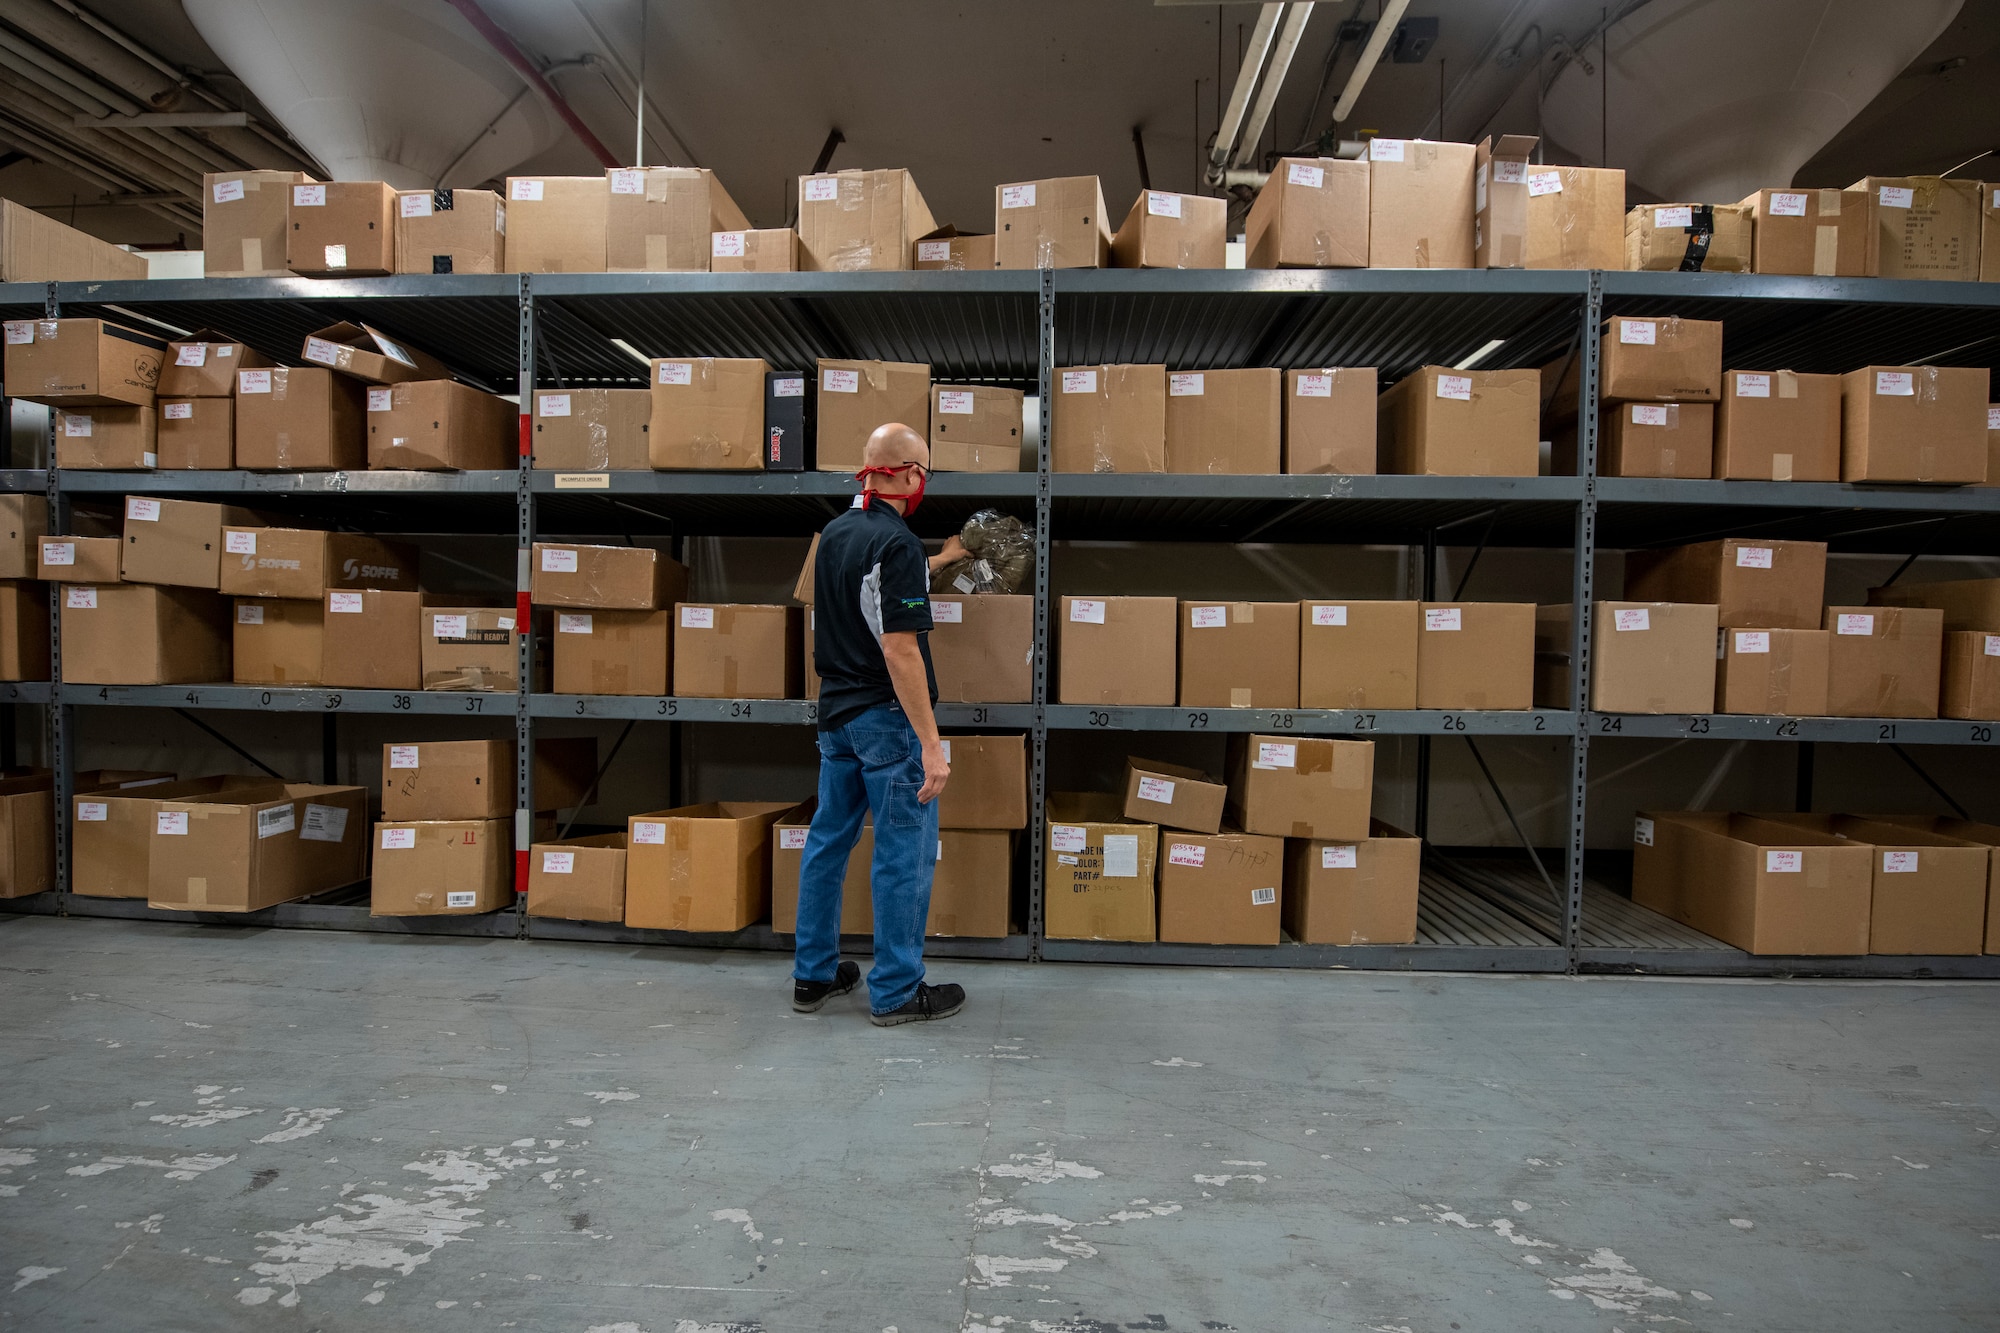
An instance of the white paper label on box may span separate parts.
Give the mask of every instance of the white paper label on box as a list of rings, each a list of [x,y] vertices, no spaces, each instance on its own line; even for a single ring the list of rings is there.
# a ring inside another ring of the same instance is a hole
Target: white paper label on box
[[[1177,373],[1169,376],[1169,388],[1170,396],[1205,396],[1205,376],[1201,373]]]
[[[322,184],[293,185],[291,204],[296,207],[311,207],[326,206],[326,186]]]
[[[631,842],[637,845],[666,845],[666,826],[664,822],[650,821],[634,821],[631,827]]]
[[[510,181],[509,198],[514,201],[541,201],[544,196],[544,182],[540,179],[522,178]]]
[[[1301,374],[1296,381],[1295,396],[1331,398],[1333,377],[1328,374]]]
[[[543,549],[541,556],[541,568],[542,572],[563,573],[576,573],[578,569],[578,552],[572,549],[548,547]]]
[[[1857,614],[1842,614],[1837,619],[1837,633],[1846,636],[1869,636],[1873,633],[1875,616],[1871,613],[1859,613]]]
[[[1437,398],[1464,401],[1470,401],[1472,397],[1472,381],[1469,376],[1439,375],[1437,383],[1436,394]]]
[[[1352,845],[1336,845],[1322,848],[1322,869],[1351,869],[1358,868],[1358,849]]]
[[[294,831],[296,825],[294,807],[289,804],[259,811],[257,817],[257,837],[262,839]]]
[[[1347,623],[1347,613],[1348,609],[1346,605],[1314,605],[1311,610],[1311,625],[1318,626],[1344,627]]]
[[[432,637],[441,640],[463,640],[467,634],[467,615],[434,614],[432,618],[433,622]]]
[[[96,587],[73,586],[66,589],[65,604],[66,609],[97,609],[98,603]]]
[[[330,592],[328,596],[327,609],[330,613],[361,614],[365,613],[365,596],[359,592]]]
[[[1654,845],[1654,837],[1655,831],[1654,822],[1651,818],[1639,817],[1635,819],[1634,832],[1634,842],[1640,845],[1650,846]]]
[[[1989,406],[1987,410],[1987,430],[1992,431],[2000,431],[2000,406]]]
[[[225,552],[236,554],[255,554],[257,550],[257,537],[255,531],[226,531],[225,536]]]
[[[1316,189],[1324,187],[1324,169],[1320,167],[1301,163],[1291,163],[1288,168],[1287,183]]]
[[[940,414],[973,415],[975,411],[974,395],[971,391],[959,390],[940,390],[938,397],[938,409]]]
[[[537,396],[537,414],[543,418],[566,417],[571,414],[571,398],[568,393],[561,394],[542,394]]]
[[[429,217],[434,215],[433,198],[430,192],[403,193],[398,196],[399,216],[405,219]]]
[[[1195,606],[1190,609],[1190,624],[1192,628],[1227,627],[1229,620],[1226,606]]]
[[[1560,173],[1555,171],[1528,173],[1526,180],[1529,196],[1535,197],[1562,192],[1563,187]]]
[[[217,181],[212,188],[212,201],[218,204],[242,200],[245,195],[244,183],[240,180]]]
[[[1071,603],[1070,620],[1075,623],[1106,624],[1106,609],[1104,601],[1095,600],[1075,599]]]
[[[169,402],[163,404],[162,417],[167,420],[187,420],[192,418],[193,412],[193,402]]]
[[[1742,398],[1769,398],[1771,394],[1771,376],[1767,374],[1757,374],[1738,372],[1735,378],[1735,396]]]
[[[471,908],[476,906],[478,895],[476,891],[447,891],[447,909]]]
[[[1051,848],[1057,851],[1081,852],[1087,849],[1087,832],[1083,827],[1057,824],[1052,824],[1050,828]]]
[[[496,618],[496,627],[501,630],[509,632],[513,632],[515,628],[515,619],[511,616],[501,616]]]
[[[1913,188],[1903,187],[1881,186],[1878,195],[1880,206],[1904,209],[1912,208],[1914,200]]]
[[[1632,404],[1631,421],[1636,425],[1667,426],[1669,422],[1668,405],[1652,404]]]
[[[75,543],[66,541],[44,541],[41,545],[41,563],[50,566],[73,566],[75,562]]]
[[[1794,850],[1767,849],[1765,857],[1765,869],[1767,873],[1803,873],[1802,852]]]
[[[249,603],[239,603],[237,606],[236,623],[242,625],[263,625],[265,621],[265,609],[262,605]]]
[[[931,604],[932,617],[934,624],[949,624],[963,623],[963,603],[958,601],[943,601],[932,599]]]
[[[823,392],[859,393],[859,372],[851,369],[825,369],[822,373],[822,382],[821,387]]]
[[[180,366],[200,367],[205,365],[209,346],[204,343],[181,344],[177,349],[175,365]]]
[[[741,231],[712,232],[712,257],[742,258],[746,253],[746,234]]]
[[[1494,183],[1522,183],[1528,179],[1526,166],[1524,162],[1502,160],[1492,162]]]
[[[951,243],[947,241],[922,241],[917,244],[917,262],[949,262],[951,258]]]
[[[329,842],[337,843],[343,841],[349,813],[345,807],[309,803],[305,806],[305,817],[299,835],[302,840]]]
[[[1425,610],[1425,627],[1427,631],[1458,631],[1462,629],[1462,608],[1438,608]]]
[[[330,269],[344,268],[348,266],[347,249],[346,244],[331,244],[324,246],[324,267]]]
[[[150,521],[158,521],[160,517],[160,501],[156,499],[149,499],[137,497],[127,497],[126,516],[127,520]]]
[[[1693,225],[1692,206],[1677,206],[1655,207],[1654,212],[1654,228],[1685,228]]]
[[[1001,208],[1010,209],[1036,206],[1036,183],[1001,186]]]
[[[1057,856],[1058,863],[1073,866],[1080,864],[1079,858],[1076,855],[1064,853]]]
[[[1917,873],[1920,867],[1919,863],[1920,853],[1913,851],[1885,851],[1882,857],[1882,872],[1886,874]]]
[[[246,370],[238,372],[238,383],[237,390],[239,394],[267,394],[272,392],[271,372],[267,370]]]
[[[681,628],[700,629],[714,629],[714,609],[710,607],[684,606],[681,611],[680,624]]]
[[[1991,657],[2000,657],[2000,635],[1990,635],[1984,635],[1983,655]]]
[[[1169,846],[1168,864],[1192,867],[1200,867],[1204,865],[1206,848],[1203,844],[1173,843]]]
[[[1104,878],[1137,878],[1139,874],[1138,836],[1131,834],[1106,834],[1103,841],[1102,873]]]
[[[391,745],[389,749],[389,768],[394,769],[416,769],[420,767],[420,745]]]
[[[949,765],[952,761],[952,747],[950,738],[941,738],[940,743],[945,761]]]
[[[372,413],[377,412],[388,412],[393,410],[393,389],[388,387],[371,387],[367,391],[367,411]]]
[[[1065,394],[1076,393],[1097,393],[1097,373],[1094,369],[1082,371],[1063,371],[1062,390]]]
[[[4,325],[4,336],[6,345],[25,345],[32,344],[34,340],[34,325],[32,321],[7,321]]]
[[[1297,768],[1297,747],[1296,743],[1260,742],[1258,746],[1258,756],[1253,766],[1260,769]]]
[[[69,413],[60,413],[62,417],[65,437],[88,438],[93,435],[94,421],[90,415]]]
[[[1370,161],[1401,162],[1405,160],[1404,142],[1396,139],[1373,139],[1370,143]]]
[[[1137,794],[1139,799],[1153,802],[1171,804],[1176,784],[1170,780],[1153,777],[1140,776],[1137,787]]]
[[[1641,345],[1656,345],[1657,323],[1651,320],[1622,320],[1620,322],[1620,344]]]
[[[1875,393],[1879,396],[1914,396],[1914,377],[1911,371],[1877,371],[1875,379]]]
[[[809,830],[805,828],[782,828],[778,831],[778,847],[782,850],[803,850],[806,845]]]
[[[337,365],[340,350],[338,345],[328,340],[316,337],[308,337],[303,354],[305,359],[329,366]]]
[[[1645,608],[1615,610],[1614,622],[1616,631],[1646,631],[1650,629],[1649,618],[1649,610]]]
[[[837,177],[823,176],[809,179],[804,183],[804,202],[821,202],[838,200],[839,184]],[[1030,190],[1030,202],[1032,202],[1032,186]]]
[[[416,845],[416,830],[412,828],[381,827],[379,845],[381,850],[414,849]]]
[[[541,871],[545,874],[558,874],[567,875],[573,873],[574,853],[565,852],[543,851],[541,861]]]
[[[692,362],[662,361],[659,365],[658,383],[665,385],[692,385]]]
[[[1149,215],[1166,217],[1178,219],[1182,217],[1182,201],[1178,194],[1149,191],[1147,195],[1147,210]]]
[[[773,397],[805,397],[804,377],[786,377],[771,380],[771,392]]]
[[[589,634],[593,632],[593,618],[591,614],[562,613],[557,616],[557,629],[558,633],[581,634]]]
[[[1796,192],[1774,192],[1771,197],[1770,206],[1770,216],[1801,217],[1806,215],[1808,194]]]
[[[234,347],[229,344],[222,344],[214,348],[215,355],[220,359],[225,359],[233,357]],[[204,344],[204,348],[208,347]]]
[[[1770,650],[1769,631],[1737,631],[1734,636],[1735,652],[1740,655],[1749,655],[1768,654]]]
[[[157,813],[156,826],[156,835],[175,836],[187,836],[189,815],[186,811],[176,812],[161,811]]]
[[[1773,569],[1774,548],[1745,546],[1737,548],[1735,564],[1739,567],[1748,568]]]
[[[633,195],[644,194],[644,171],[631,169],[614,169],[608,173],[610,193]]]
[[[1264,887],[1251,890],[1251,901],[1253,906],[1266,906],[1275,904],[1277,900],[1277,891],[1275,887]]]
[[[76,818],[78,822],[108,822],[108,804],[101,802],[78,802],[76,809]]]
[[[142,453],[142,466],[149,469],[157,467],[157,453],[150,451],[146,451]]]

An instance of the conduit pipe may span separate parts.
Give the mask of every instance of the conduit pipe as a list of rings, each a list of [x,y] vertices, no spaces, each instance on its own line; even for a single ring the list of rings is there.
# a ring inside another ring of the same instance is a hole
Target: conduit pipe
[[[445,0],[460,12],[474,28],[521,76],[607,169],[622,166],[618,158],[600,141],[564,99],[505,32],[487,16],[476,0]]]
[[[1409,0],[1389,0],[1361,52],[1347,85],[1333,110],[1332,123],[1339,124],[1350,116],[1359,97],[1409,4]]]

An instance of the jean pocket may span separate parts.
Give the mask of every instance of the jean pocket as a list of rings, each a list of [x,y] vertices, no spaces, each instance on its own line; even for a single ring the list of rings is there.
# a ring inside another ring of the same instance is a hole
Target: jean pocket
[[[902,828],[921,828],[925,824],[923,809],[919,799],[922,783],[892,782],[889,786],[889,796],[886,822],[892,826]]]
[[[896,730],[862,730],[850,727],[847,731],[849,741],[855,753],[864,765],[876,769],[889,767],[915,758],[914,733],[907,728]]]

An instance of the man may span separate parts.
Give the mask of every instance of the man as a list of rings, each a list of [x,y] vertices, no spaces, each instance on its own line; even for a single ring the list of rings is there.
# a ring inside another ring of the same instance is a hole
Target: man
[[[907,425],[892,422],[875,430],[866,443],[855,505],[822,532],[814,567],[814,665],[820,677],[818,802],[800,864],[793,1009],[809,1013],[856,986],[859,964],[838,959],[842,885],[865,814],[873,814],[874,964],[868,979],[871,1019],[878,1027],[950,1017],[965,1004],[961,986],[927,984],[921,955],[938,844],[937,800],[950,774],[932,709],[938,695],[928,646],[930,563],[905,518],[921,503],[930,464],[926,439]],[[955,538],[937,561],[964,554]]]

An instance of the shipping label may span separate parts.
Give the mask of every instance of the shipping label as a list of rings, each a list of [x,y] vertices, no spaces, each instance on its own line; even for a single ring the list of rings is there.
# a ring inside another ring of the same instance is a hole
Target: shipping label
[[[549,547],[545,547],[541,554],[541,568],[542,572],[561,573],[577,573],[579,557],[576,549]]]
[[[1223,606],[1195,606],[1190,609],[1190,624],[1192,628],[1227,627],[1229,622],[1227,608]]]
[[[294,831],[296,824],[294,807],[290,803],[259,811],[257,817],[257,837],[262,839]]]
[[[680,627],[692,629],[714,629],[714,607],[683,606],[680,619]]]
[[[1157,803],[1172,804],[1176,784],[1172,781],[1154,777],[1140,776],[1137,786],[1138,799]]]
[[[1636,817],[1634,827],[1634,842],[1639,845],[1653,846],[1655,837],[1655,825],[1652,819],[1644,817]]]
[[[1346,625],[1348,608],[1344,605],[1314,605],[1311,609],[1311,624],[1316,627],[1321,626],[1342,627]]]
[[[1075,623],[1105,624],[1106,607],[1103,601],[1097,600],[1075,599],[1071,603],[1070,620]]]
[[[302,840],[338,843],[344,840],[349,813],[347,808],[308,802],[305,808],[305,819],[298,835]]]
[[[1800,851],[1794,850],[1766,849],[1764,870],[1768,873],[1803,873],[1803,856]]]
[[[1358,868],[1358,849],[1352,845],[1336,845],[1322,848],[1322,869],[1351,869]]]
[[[542,394],[537,396],[537,414],[544,418],[567,417],[571,415],[571,396],[566,393],[561,394]]]
[[[1462,608],[1426,608],[1425,613],[1425,627],[1427,631],[1458,631],[1462,629]]]
[[[593,630],[593,616],[588,613],[560,613],[557,618],[557,633],[591,634]]]
[[[1188,843],[1171,843],[1169,849],[1168,864],[1197,868],[1204,866],[1206,849],[1205,845]]]

